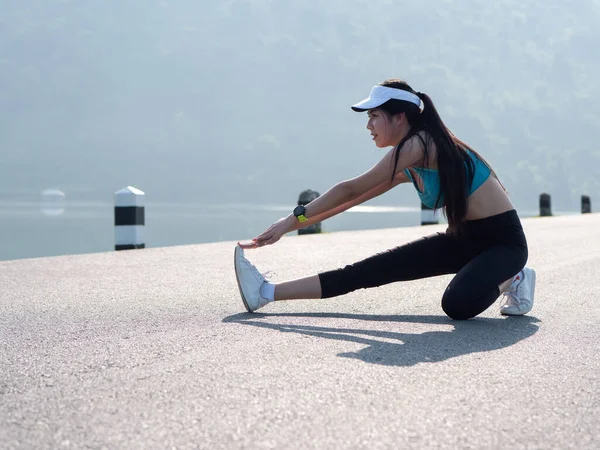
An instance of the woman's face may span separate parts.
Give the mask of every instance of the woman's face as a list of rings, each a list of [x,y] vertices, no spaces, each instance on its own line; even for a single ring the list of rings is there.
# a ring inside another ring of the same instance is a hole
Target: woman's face
[[[367,111],[368,119],[367,128],[371,133],[371,135],[377,147],[382,148],[393,146],[397,144],[402,139],[403,135],[401,124],[403,114],[392,117],[389,116],[380,109],[375,108]]]

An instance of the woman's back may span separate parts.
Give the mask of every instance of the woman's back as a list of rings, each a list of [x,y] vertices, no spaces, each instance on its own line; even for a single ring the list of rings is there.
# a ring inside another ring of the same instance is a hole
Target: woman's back
[[[510,210],[515,209],[506,192],[496,177],[492,175],[471,195],[467,199],[467,209],[466,220],[475,220],[484,218],[503,213]]]
[[[466,148],[474,163],[475,171],[471,185],[468,190],[466,220],[477,220],[508,211],[514,208],[505,190],[497,178],[494,172],[482,158],[472,150]],[[417,133],[422,143],[427,145],[426,158],[418,165],[407,169],[403,172],[413,184],[424,204],[434,209],[440,188],[437,157],[437,148],[430,135],[426,131],[422,130]],[[443,205],[443,194],[441,200]]]

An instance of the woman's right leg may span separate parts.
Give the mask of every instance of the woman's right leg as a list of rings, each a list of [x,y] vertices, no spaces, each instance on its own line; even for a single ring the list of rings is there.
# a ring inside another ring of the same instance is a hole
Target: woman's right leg
[[[471,241],[444,233],[437,233],[372,256],[356,263],[337,269],[320,273],[316,275],[281,283],[275,285],[274,300],[329,298],[345,294],[361,288],[369,288],[400,281],[405,281],[447,274],[456,273],[483,249]]]
[[[280,300],[303,299],[320,299],[322,294],[320,280],[318,275],[311,276],[277,284],[275,285],[274,300],[276,301]]]

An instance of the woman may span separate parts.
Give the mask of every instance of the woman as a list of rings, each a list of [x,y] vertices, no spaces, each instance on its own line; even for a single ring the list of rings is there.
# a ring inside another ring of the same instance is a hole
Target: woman
[[[352,106],[353,111],[368,113],[368,128],[378,148],[393,147],[379,163],[358,177],[340,182],[305,207],[299,206],[288,216],[279,220],[249,243],[236,245],[234,261],[238,286],[246,309],[251,312],[274,300],[330,298],[348,293],[360,288],[370,288],[390,283],[456,273],[442,296],[442,308],[451,319],[462,320],[472,318],[486,310],[503,293],[500,312],[506,315],[524,315],[532,309],[535,284],[535,271],[524,267],[528,257],[527,242],[517,213],[495,173],[481,156],[452,134],[441,120],[429,96],[416,92],[403,80],[391,79],[373,87],[368,98]],[[375,255],[351,265],[304,278],[277,284],[268,283],[256,268],[244,257],[244,250],[274,244],[285,234],[321,221],[375,197],[404,182],[412,182],[424,204],[432,208],[443,208],[449,226],[445,233],[437,233]]]

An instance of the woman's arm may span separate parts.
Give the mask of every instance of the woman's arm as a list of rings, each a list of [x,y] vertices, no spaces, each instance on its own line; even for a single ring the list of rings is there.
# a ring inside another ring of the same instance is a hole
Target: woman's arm
[[[296,220],[294,225],[291,231],[295,231],[323,221],[347,210],[355,206],[363,203],[386,192],[399,184],[410,181],[408,177],[402,172],[396,175],[392,183],[386,181],[366,192],[360,196],[348,201],[318,215],[311,217],[306,221],[301,223]]]
[[[338,183],[318,198],[306,205],[306,211],[305,216],[309,219],[326,214],[354,201],[359,204],[384,192],[396,185],[389,182],[394,163],[395,152],[393,148],[374,166],[369,170],[361,175]],[[395,170],[396,175],[400,174],[407,168],[418,164],[423,158],[424,153],[420,140],[415,135],[405,142],[399,152]],[[291,213],[286,219],[288,223],[298,222]],[[358,201],[359,197],[366,200]]]
[[[420,142],[414,136],[405,142],[399,152],[395,168],[395,179],[390,183],[390,171],[394,168],[395,150],[391,150],[370,170],[355,178],[340,182],[306,206],[305,216],[308,220],[300,224],[293,213],[277,221],[262,233],[253,239],[251,243],[245,244],[237,243],[243,248],[254,248],[274,244],[285,234],[323,220],[385,192],[400,182],[408,181],[400,176],[404,170],[417,164],[423,159],[423,149]]]

